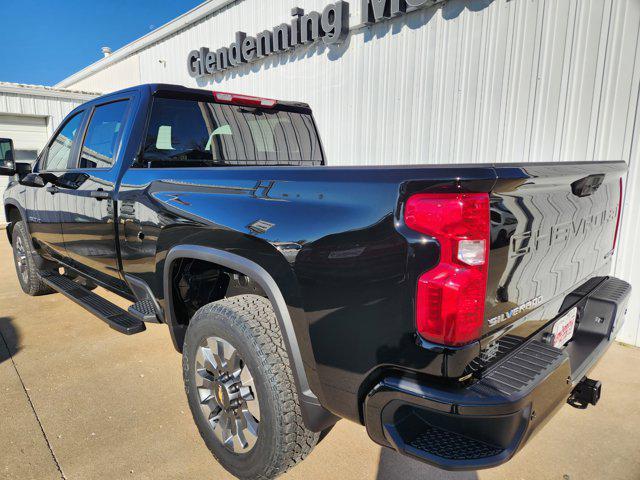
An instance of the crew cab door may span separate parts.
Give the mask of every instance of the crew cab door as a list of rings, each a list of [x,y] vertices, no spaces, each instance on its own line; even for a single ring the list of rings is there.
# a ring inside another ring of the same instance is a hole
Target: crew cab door
[[[41,187],[25,186],[25,200],[29,229],[36,246],[41,252],[54,258],[61,260],[65,259],[66,253],[61,226],[61,210],[60,197],[56,195],[59,189],[50,183]],[[68,171],[77,151],[86,113],[85,109],[81,110],[68,117],[41,154],[34,172],[42,175],[50,174],[56,177],[64,176]]]
[[[62,231],[64,236],[69,265],[87,276],[116,289],[127,289],[120,275],[115,224],[114,189],[118,176],[117,160],[122,144],[122,138],[130,108],[130,98],[110,98],[102,104],[96,104],[88,113],[88,122],[80,147],[75,168],[67,174],[69,187],[60,189],[60,200],[62,204]]]

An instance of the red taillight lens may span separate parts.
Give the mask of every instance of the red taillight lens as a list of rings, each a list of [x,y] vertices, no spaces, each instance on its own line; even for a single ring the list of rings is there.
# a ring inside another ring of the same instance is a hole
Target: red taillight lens
[[[619,231],[620,222],[623,200],[623,181],[622,176],[619,181],[619,203],[618,208],[616,225],[614,237],[612,250],[615,250],[616,245]]]
[[[439,265],[420,276],[417,287],[416,310],[416,322],[418,331],[423,338],[436,343],[454,346],[469,343],[479,338],[484,320],[484,311],[486,291],[490,234],[489,211],[489,194],[418,194],[410,197],[406,204],[404,218],[408,227],[437,239],[441,249]]]
[[[213,92],[215,100],[221,103],[225,103],[248,106],[266,108],[274,108],[278,104],[276,100],[251,96],[222,92]]]

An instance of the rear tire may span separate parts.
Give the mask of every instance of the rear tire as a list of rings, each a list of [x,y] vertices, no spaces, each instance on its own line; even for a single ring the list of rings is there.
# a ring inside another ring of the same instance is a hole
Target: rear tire
[[[280,329],[270,302],[265,298],[255,295],[242,295],[211,303],[198,310],[189,324],[184,345],[183,368],[185,387],[191,411],[203,439],[215,458],[232,474],[242,479],[258,479],[273,478],[285,472],[304,459],[312,450],[318,441],[319,434],[308,430],[303,422],[292,371]],[[234,429],[225,430],[227,417],[238,431],[247,433],[232,439]],[[255,435],[245,428],[252,424]],[[249,411],[247,424],[242,415]],[[245,444],[243,438],[252,439]],[[230,403],[228,398],[237,398]]]
[[[54,290],[44,283],[41,278],[35,260],[38,253],[34,252],[31,240],[23,221],[19,221],[14,224],[12,235],[12,242],[15,266],[19,282],[23,292],[31,296],[37,296],[54,293]]]

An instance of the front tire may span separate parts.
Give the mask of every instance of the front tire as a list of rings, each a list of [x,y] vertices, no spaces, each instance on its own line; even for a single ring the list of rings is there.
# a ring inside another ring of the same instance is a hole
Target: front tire
[[[31,296],[38,296],[52,293],[55,291],[44,283],[41,278],[35,260],[36,252],[34,252],[30,237],[23,221],[17,221],[13,228],[12,235],[12,242],[14,258],[14,262],[19,282],[23,292]]]
[[[242,295],[211,303],[198,310],[189,324],[184,344],[183,369],[185,386],[190,408],[201,435],[214,457],[232,474],[243,479],[256,479],[273,478],[283,473],[304,459],[312,450],[318,441],[319,434],[308,430],[303,422],[292,371],[280,329],[270,302],[265,298],[255,295]]]

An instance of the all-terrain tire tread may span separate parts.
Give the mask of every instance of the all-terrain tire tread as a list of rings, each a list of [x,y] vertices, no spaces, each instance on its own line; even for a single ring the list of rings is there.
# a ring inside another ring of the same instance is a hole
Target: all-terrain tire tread
[[[282,443],[275,448],[277,456],[260,478],[273,478],[284,473],[308,456],[317,443],[320,434],[307,429],[304,424],[294,379],[287,352],[279,325],[270,301],[258,295],[241,295],[220,300],[204,306],[196,312],[191,323],[204,321],[213,315],[220,315],[226,317],[232,326],[248,340],[259,354],[264,371],[268,373],[265,383],[273,392],[281,409],[276,418],[280,418],[283,424],[284,438],[275,438],[274,441]],[[204,439],[207,432],[199,431]]]
[[[25,293],[31,296],[40,296],[50,294],[55,292],[53,289],[43,282],[33,256],[38,254],[33,251],[31,240],[23,221],[17,221],[13,228],[13,243],[15,246],[15,239],[17,235],[21,236],[27,258],[27,264],[29,281],[27,285],[23,285],[22,281],[19,279],[22,288]]]

